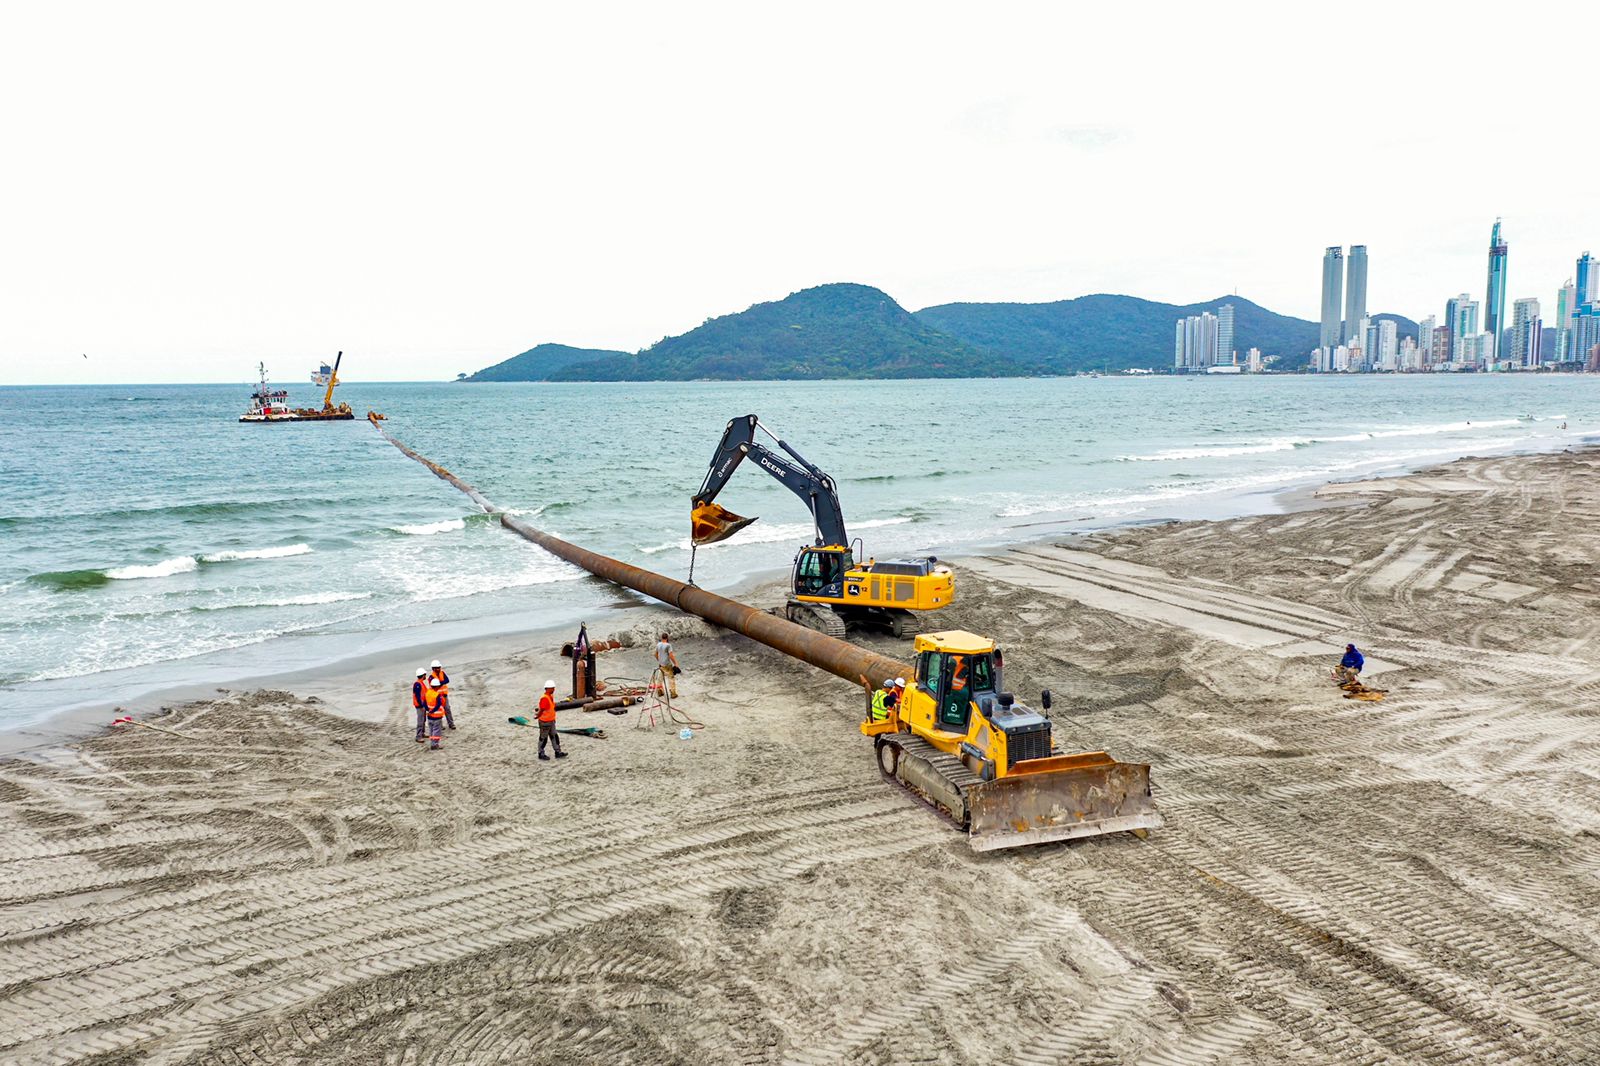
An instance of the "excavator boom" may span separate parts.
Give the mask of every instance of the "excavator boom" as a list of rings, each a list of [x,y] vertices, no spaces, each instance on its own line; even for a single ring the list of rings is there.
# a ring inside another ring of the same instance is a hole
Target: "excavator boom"
[[[834,480],[808,461],[786,442],[773,437],[781,452],[775,451],[756,438],[756,430],[766,431],[754,413],[729,421],[714,453],[706,477],[691,503],[692,543],[702,545],[724,540],[757,519],[744,518],[713,503],[742,461],[748,457],[802,500],[813,515],[817,544],[847,546],[849,541]]]

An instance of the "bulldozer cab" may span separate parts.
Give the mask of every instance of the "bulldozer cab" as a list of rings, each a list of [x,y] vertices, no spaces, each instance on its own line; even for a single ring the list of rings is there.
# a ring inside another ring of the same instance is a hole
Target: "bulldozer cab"
[[[917,663],[917,685],[934,700],[933,727],[945,732],[964,734],[968,733],[973,703],[981,695],[994,693],[995,687],[995,674],[992,656],[986,652],[963,652],[928,649],[919,655]]]
[[[793,588],[797,595],[842,598],[843,594],[844,575],[854,564],[852,553],[847,547],[804,547],[800,551],[795,560]]]

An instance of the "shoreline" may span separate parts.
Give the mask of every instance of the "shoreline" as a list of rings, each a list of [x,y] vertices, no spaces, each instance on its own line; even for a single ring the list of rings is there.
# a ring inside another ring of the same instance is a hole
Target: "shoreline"
[[[492,656],[480,649],[504,650],[553,640],[564,643],[582,619],[575,610],[558,619],[528,624],[515,615],[490,615],[410,627],[332,634],[286,636],[191,658],[19,685],[14,692],[79,691],[110,686],[111,695],[83,697],[0,734],[0,758],[41,752],[97,734],[115,713],[143,718],[183,703],[206,699],[223,692],[320,688],[343,694],[357,721],[380,715],[371,701],[348,697],[358,678],[368,682],[380,673],[393,679],[411,660],[452,659],[458,662],[481,661]],[[1259,516],[1361,504],[1357,496],[1327,490],[1334,487],[1422,473],[1479,457],[1468,455],[1418,465],[1400,464],[1333,480],[1320,475],[1269,486],[1220,490],[1175,501],[1198,513],[1180,514],[1153,507],[1149,513],[1088,526],[1057,518],[1041,522],[1037,536],[1000,543],[945,560],[956,567],[1014,550],[1175,522],[1218,523]],[[623,630],[645,619],[644,612],[682,619],[681,613],[625,589],[612,587],[615,600],[603,606],[597,619],[619,611],[618,624]],[[273,650],[279,663],[288,645],[321,645],[322,653],[309,665],[215,668],[217,661],[229,659],[258,660]],[[773,567],[743,573],[713,590],[736,599],[767,586],[780,587],[789,568]],[[1516,458],[1600,447],[1600,435],[1587,435],[1558,447],[1507,449],[1499,455]],[[212,666],[210,677],[160,681],[161,672],[190,673]],[[607,635],[598,625],[592,634],[598,639]]]

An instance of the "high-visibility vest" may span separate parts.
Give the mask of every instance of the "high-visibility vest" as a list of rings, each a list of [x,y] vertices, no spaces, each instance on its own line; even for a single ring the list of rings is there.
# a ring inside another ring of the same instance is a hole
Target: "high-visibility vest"
[[[413,686],[413,703],[414,707],[420,709],[425,706],[424,699],[424,691],[427,687],[423,680],[417,680]]]
[[[439,718],[444,716],[442,690],[427,686],[424,690],[424,699],[428,717],[433,718]]]
[[[537,720],[541,722],[556,722],[556,708],[554,699],[549,693],[540,697],[538,704],[538,711]]]
[[[888,694],[886,690],[880,688],[874,692],[871,705],[871,721],[885,721],[888,716],[887,698]]]
[[[449,679],[442,669],[434,668],[431,675],[439,681],[439,691],[443,694],[448,693]]]

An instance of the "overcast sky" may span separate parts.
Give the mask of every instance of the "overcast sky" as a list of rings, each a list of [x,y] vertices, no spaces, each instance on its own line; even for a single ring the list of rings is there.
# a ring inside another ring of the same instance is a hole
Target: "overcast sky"
[[[287,381],[343,348],[350,380],[452,378],[544,341],[633,350],[717,316],[821,282],[876,284],[909,309],[956,300],[1044,301],[1107,291],[1181,303],[1237,292],[1279,312],[1315,318],[1323,247],[1364,242],[1370,247],[1370,309],[1423,317],[1463,290],[1482,298],[1489,227],[1502,214],[1510,247],[1509,296],[1553,300],[1579,252],[1600,246],[1593,4],[1411,5],[1379,4],[559,4],[9,4],[0,18],[0,194],[0,382],[246,381],[258,359]]]

